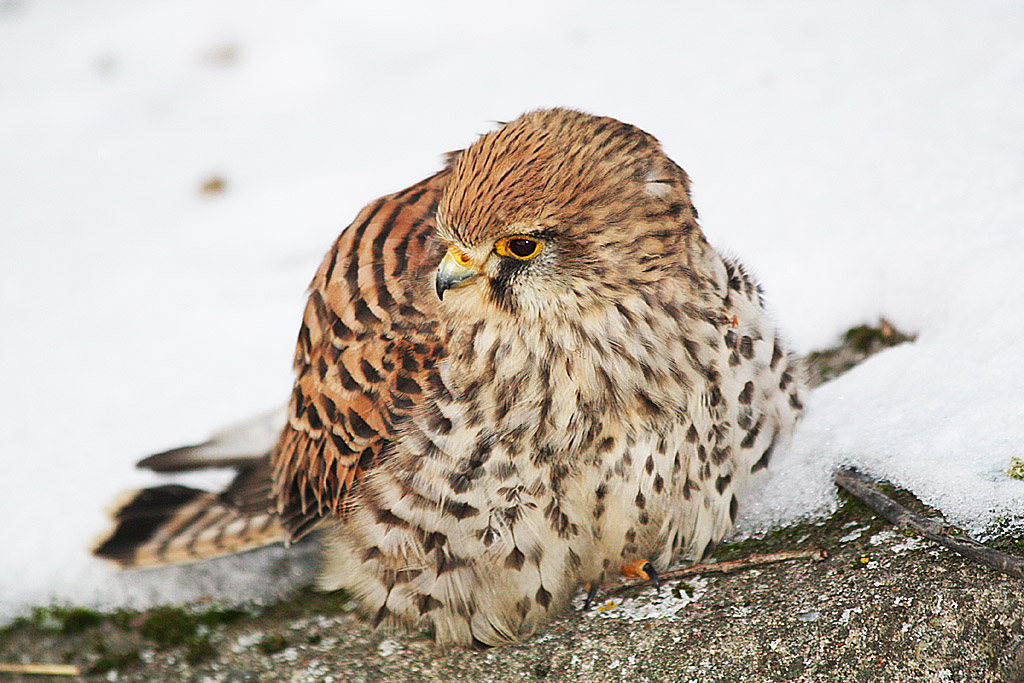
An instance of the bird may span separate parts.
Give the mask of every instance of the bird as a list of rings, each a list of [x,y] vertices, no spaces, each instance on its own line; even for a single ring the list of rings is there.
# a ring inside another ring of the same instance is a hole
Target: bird
[[[287,409],[226,431],[207,443],[154,455],[139,465],[162,472],[233,466],[239,473],[225,491],[208,493],[172,483],[133,493],[114,515],[116,526],[94,551],[128,568],[188,561],[318,534],[322,548],[319,588],[349,591],[375,626],[410,628],[443,646],[490,647],[523,640],[566,606],[581,585],[599,586],[621,572],[653,580],[677,557],[704,560],[737,520],[740,494],[790,436],[801,415],[804,386],[798,357],[789,350],[764,303],[761,288],[738,261],[713,249],[699,226],[687,173],[668,157],[654,137],[631,124],[570,109],[533,110],[484,134],[423,181],[367,205],[333,243],[312,280],[293,359],[296,378]]]

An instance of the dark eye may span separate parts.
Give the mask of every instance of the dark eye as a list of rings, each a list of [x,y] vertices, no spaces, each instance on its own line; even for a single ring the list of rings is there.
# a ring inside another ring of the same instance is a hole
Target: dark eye
[[[509,251],[514,255],[520,258],[527,258],[533,255],[538,249],[538,243],[530,239],[517,238],[509,241],[507,246]]]
[[[524,260],[532,258],[539,254],[542,248],[543,243],[539,240],[529,237],[515,235],[499,239],[495,246],[496,252],[500,255],[517,259]]]

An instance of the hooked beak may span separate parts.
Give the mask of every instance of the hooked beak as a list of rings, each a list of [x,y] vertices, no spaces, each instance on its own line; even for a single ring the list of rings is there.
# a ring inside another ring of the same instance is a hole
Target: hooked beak
[[[439,299],[443,299],[444,292],[479,274],[478,270],[474,267],[468,256],[454,246],[450,246],[437,268],[435,281],[436,291]]]

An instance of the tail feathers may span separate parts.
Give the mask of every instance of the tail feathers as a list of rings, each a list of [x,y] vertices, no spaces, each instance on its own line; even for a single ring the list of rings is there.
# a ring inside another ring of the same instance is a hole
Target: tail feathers
[[[114,515],[115,528],[95,546],[93,552],[98,556],[112,560],[125,567],[149,567],[190,562],[244,551],[289,540],[289,536],[275,510],[270,493],[269,461],[258,466],[242,469],[228,488],[219,494],[174,484],[159,486],[130,493]]]
[[[272,487],[272,469],[270,454],[287,419],[286,410],[275,410],[226,428],[204,443],[170,450],[150,456],[139,463],[139,467],[161,472],[180,472],[217,467],[232,467],[237,475],[224,491],[215,493],[175,484],[165,485],[127,493],[113,512],[114,528],[95,545],[92,553],[127,567],[151,567],[196,561],[245,551],[276,543],[295,541],[313,530],[322,519],[317,515],[290,513],[284,519],[279,515]]]
[[[275,444],[282,429],[288,420],[286,408],[279,408],[234,424],[213,435],[207,442],[176,448],[149,456],[138,463],[138,467],[160,472],[177,472],[216,467],[244,467],[257,464],[264,460]]]

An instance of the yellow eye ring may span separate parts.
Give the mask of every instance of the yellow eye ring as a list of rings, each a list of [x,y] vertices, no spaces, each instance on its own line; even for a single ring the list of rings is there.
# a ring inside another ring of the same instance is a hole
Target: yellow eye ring
[[[523,235],[511,235],[500,239],[495,244],[495,252],[502,256],[512,258],[518,260],[526,260],[531,259],[538,255],[543,249],[543,242],[535,238]]]

